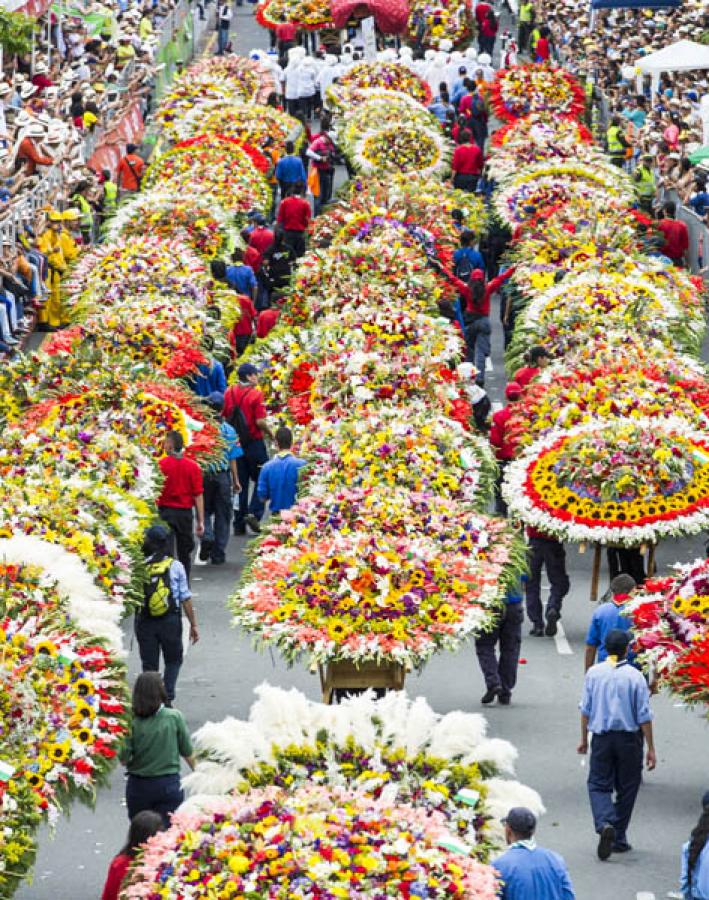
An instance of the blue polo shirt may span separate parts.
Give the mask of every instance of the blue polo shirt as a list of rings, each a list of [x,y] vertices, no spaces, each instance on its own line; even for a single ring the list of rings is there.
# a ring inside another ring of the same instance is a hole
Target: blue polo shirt
[[[594,734],[601,734],[612,731],[637,732],[642,724],[652,721],[653,716],[649,706],[650,697],[649,688],[642,674],[624,660],[614,666],[608,661],[596,664],[586,673],[582,700],[580,704],[581,713],[588,717],[588,728]]]
[[[545,848],[537,847],[534,840],[516,842],[504,853],[493,862],[493,866],[500,874],[503,884],[498,895],[503,900],[574,900],[575,895],[564,859],[558,854]]]
[[[226,279],[230,286],[238,293],[251,297],[254,289],[257,285],[256,279],[253,270],[250,266],[242,265],[226,266]]]
[[[257,489],[258,496],[264,501],[269,500],[271,513],[275,513],[291,508],[295,502],[299,469],[306,464],[304,460],[299,459],[289,452],[282,452],[265,464],[260,471]]]
[[[611,600],[600,605],[594,612],[591,620],[586,638],[586,644],[597,648],[597,661],[602,662],[607,658],[608,654],[605,648],[605,638],[611,630],[618,629],[629,633],[632,622],[622,614],[623,604],[618,605]],[[628,653],[628,659],[632,662],[632,654]]]
[[[275,170],[275,176],[278,181],[291,184],[299,182],[306,183],[306,175],[304,166],[301,158],[297,156],[284,156],[277,162]]]
[[[193,389],[198,396],[206,398],[212,393],[217,392],[223,394],[227,388],[227,383],[223,366],[220,361],[212,360],[211,364],[200,364],[198,367],[198,374],[194,377]]]

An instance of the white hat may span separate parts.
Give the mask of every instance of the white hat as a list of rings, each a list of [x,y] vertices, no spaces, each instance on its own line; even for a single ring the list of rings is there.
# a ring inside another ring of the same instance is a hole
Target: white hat
[[[4,96],[5,95],[11,91],[11,86],[5,82],[0,82],[0,96]]]
[[[36,123],[29,126],[26,133],[30,137],[43,137],[45,133],[44,128],[39,124]]]
[[[453,48],[453,44],[451,40],[446,38],[440,41],[439,44],[440,49],[445,52],[450,52]]]
[[[21,97],[23,100],[27,100],[37,92],[37,88],[33,84],[27,83],[22,85],[20,92]]]
[[[35,74],[47,74],[48,70],[47,64],[43,62],[38,62],[35,67]]]
[[[15,85],[19,85],[25,82],[26,81],[26,77],[24,74],[20,73],[16,73],[13,80]]]
[[[47,133],[45,139],[46,143],[61,143],[65,138],[65,131],[53,128],[50,128]]]
[[[465,56],[469,59],[473,60],[477,59],[477,51],[474,47],[470,46],[465,51]]]
[[[19,127],[24,127],[35,121],[33,116],[31,116],[28,112],[24,111],[19,112],[15,119],[15,124]]]

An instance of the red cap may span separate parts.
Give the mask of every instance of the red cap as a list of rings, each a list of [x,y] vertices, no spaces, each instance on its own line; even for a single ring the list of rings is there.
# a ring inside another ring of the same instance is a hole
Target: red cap
[[[506,399],[511,400],[515,400],[519,398],[523,390],[522,386],[517,382],[513,381],[508,384],[505,389],[505,395]]]
[[[470,280],[484,280],[485,276],[483,270],[479,269],[474,269],[470,276]]]

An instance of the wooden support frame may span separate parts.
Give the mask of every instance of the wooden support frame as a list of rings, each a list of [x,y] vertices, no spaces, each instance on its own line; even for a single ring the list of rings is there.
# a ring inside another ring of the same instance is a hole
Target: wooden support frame
[[[594,550],[591,579],[590,593],[589,602],[596,602],[598,598],[598,590],[600,578],[601,564],[601,557],[603,545],[599,544],[594,544]],[[648,545],[642,545],[639,549],[643,552],[647,549],[647,577],[651,577],[655,574],[656,568],[656,551],[657,545],[653,543]]]
[[[391,662],[363,662],[358,665],[348,661],[338,661],[318,666],[323,702],[328,705],[332,703],[333,696],[336,689],[373,689],[403,690],[406,672],[402,664]]]

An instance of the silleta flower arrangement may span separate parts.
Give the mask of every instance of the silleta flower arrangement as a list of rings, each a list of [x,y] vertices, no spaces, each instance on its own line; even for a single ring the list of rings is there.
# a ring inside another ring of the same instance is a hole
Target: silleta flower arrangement
[[[311,701],[295,689],[285,690],[262,683],[246,722],[229,717],[221,722],[205,724],[193,737],[199,765],[183,782],[188,794],[197,796],[235,794],[272,785],[290,790],[309,785],[350,790],[376,801],[388,798],[444,817],[448,831],[481,862],[488,862],[491,849],[505,845],[500,819],[511,805],[526,805],[539,814],[545,811],[537,792],[505,776],[513,775],[517,750],[506,741],[487,737],[487,721],[479,714],[454,712],[440,717],[422,697],[412,700],[402,692],[391,692],[378,701],[369,696],[352,697],[333,707]]]
[[[498,71],[494,80],[487,89],[491,105],[497,117],[509,121],[526,116],[531,113],[545,113],[549,116],[569,115],[578,117],[583,112],[585,105],[584,89],[576,79],[563,69],[546,64],[531,64],[523,66],[517,66]]]
[[[256,20],[262,27],[274,30],[281,24],[292,22],[297,28],[314,31],[326,28],[334,28],[330,0],[261,0],[256,9]]]
[[[296,149],[300,149],[304,138],[297,119],[274,107],[253,103],[216,100],[196,106],[176,126],[176,131],[182,140],[198,134],[220,134],[265,151],[268,147],[272,147],[280,152],[287,138],[292,134],[297,135],[295,141]]]
[[[413,0],[408,23],[409,40],[429,48],[441,49],[441,42],[445,40],[452,42],[455,47],[460,47],[470,38],[473,26],[468,5],[460,0],[441,0],[435,3],[429,0]]]
[[[369,89],[378,88],[406,94],[425,106],[431,102],[432,96],[429,86],[410,69],[402,64],[387,62],[357,63],[343,75],[338,80],[327,92],[328,100],[339,109],[345,109],[367,100]],[[365,89],[361,96],[357,96],[362,89]]]
[[[650,579],[632,595],[625,608],[633,623],[634,648],[642,665],[660,685],[687,703],[709,705],[709,560],[697,560],[689,565],[678,566],[673,578]]]
[[[450,159],[452,155],[452,147],[449,141],[435,128],[425,129],[400,123],[375,128],[364,133],[353,144],[351,159],[356,169],[364,174],[380,174],[387,171],[411,172],[427,176],[443,178],[450,170]]]

